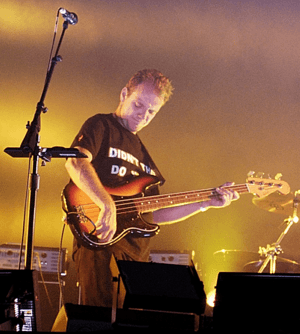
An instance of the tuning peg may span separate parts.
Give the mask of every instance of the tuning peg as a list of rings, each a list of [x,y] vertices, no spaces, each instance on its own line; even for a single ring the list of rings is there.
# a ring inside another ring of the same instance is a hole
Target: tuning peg
[[[263,178],[264,174],[263,172],[258,172],[256,176],[258,178]]]
[[[249,177],[253,177],[255,173],[254,171],[249,171],[247,175]]]
[[[281,180],[282,174],[281,173],[277,173],[275,177],[275,180]]]

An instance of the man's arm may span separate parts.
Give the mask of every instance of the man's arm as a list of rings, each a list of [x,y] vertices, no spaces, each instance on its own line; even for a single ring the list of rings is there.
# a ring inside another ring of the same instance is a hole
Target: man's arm
[[[153,212],[153,219],[154,223],[161,224],[169,224],[178,222],[186,219],[200,212],[204,212],[210,208],[218,208],[225,207],[231,204],[232,200],[236,200],[239,198],[239,194],[237,192],[225,189],[221,187],[216,188],[216,192],[220,195],[208,201],[201,202],[172,207],[158,210]],[[228,186],[234,183],[226,183],[222,186]]]
[[[87,150],[81,147],[75,147],[81,152],[88,156],[88,158],[69,158],[66,163],[65,166],[72,180],[76,185],[79,188],[86,193],[95,204],[100,208],[100,212],[96,226],[97,237],[103,242],[107,242],[111,240],[116,230],[116,211],[115,204],[110,194],[106,191],[99,178],[94,168],[91,163],[92,159],[92,154]]]

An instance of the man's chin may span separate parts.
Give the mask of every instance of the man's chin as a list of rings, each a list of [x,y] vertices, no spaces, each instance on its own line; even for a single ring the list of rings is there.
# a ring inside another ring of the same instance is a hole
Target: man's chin
[[[142,130],[146,125],[142,125],[138,124],[136,125],[134,125],[130,127],[130,131],[134,133],[136,133]]]

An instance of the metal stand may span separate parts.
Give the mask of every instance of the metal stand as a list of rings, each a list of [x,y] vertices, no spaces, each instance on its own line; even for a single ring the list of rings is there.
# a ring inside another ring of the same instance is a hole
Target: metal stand
[[[56,52],[51,62],[51,66],[48,68],[44,88],[40,100],[37,104],[36,111],[32,122],[27,124],[27,132],[21,144],[20,148],[6,148],[4,151],[13,157],[29,157],[29,159],[33,158],[33,161],[30,186],[30,196],[29,217],[27,233],[27,241],[25,251],[25,270],[32,270],[33,248],[34,229],[36,214],[36,202],[37,192],[39,188],[40,178],[38,172],[38,166],[39,158],[41,158],[45,161],[50,161],[52,157],[57,157],[66,158],[70,156],[73,157],[87,157],[84,155],[80,154],[78,150],[74,149],[65,149],[60,147],[56,147],[49,149],[39,147],[40,138],[39,134],[40,130],[40,116],[42,112],[45,113],[48,109],[44,106],[44,102],[46,95],[54,69],[55,65],[63,59],[58,54],[65,32],[69,23],[67,19],[63,24],[63,28]]]
[[[285,229],[281,234],[275,243],[271,244],[272,245],[267,245],[267,247],[259,247],[259,254],[262,256],[266,256],[266,258],[260,268],[258,272],[258,273],[262,273],[268,264],[269,262],[270,264],[270,274],[274,274],[276,271],[276,264],[277,256],[283,252],[282,248],[281,248],[280,244],[283,239],[288,232],[291,227],[294,223],[298,223],[299,219],[297,215],[297,211],[299,202],[300,202],[300,198],[296,196],[300,193],[299,189],[298,191],[295,192],[295,196],[293,200],[293,215],[283,221],[287,224],[287,225]]]

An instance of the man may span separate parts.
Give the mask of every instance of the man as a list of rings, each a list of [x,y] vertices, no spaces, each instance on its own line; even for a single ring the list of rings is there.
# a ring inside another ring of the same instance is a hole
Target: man
[[[67,159],[66,168],[73,183],[87,195],[100,209],[95,233],[100,243],[109,243],[113,238],[116,231],[116,206],[111,194],[107,191],[107,187],[117,187],[124,183],[146,175],[154,175],[161,185],[165,181],[154,162],[140,140],[137,133],[150,123],[162,107],[171,97],[173,88],[170,80],[157,70],[144,70],[136,73],[121,91],[119,104],[116,111],[112,114],[98,114],[87,120],[76,137],[72,145],[88,157],[84,159]],[[112,282],[109,265],[112,254],[120,260],[148,261],[149,252],[149,238],[134,238],[129,234],[113,245],[95,250],[86,248],[75,241],[74,250],[74,258],[81,288],[82,303],[87,305],[111,307],[112,299]],[[220,187],[216,189],[217,196],[208,201],[166,208],[154,211],[149,219],[156,224],[171,223],[182,220],[196,213],[207,210],[211,207],[225,207],[240,196],[236,193]],[[151,194],[158,194],[158,186],[150,188]]]

